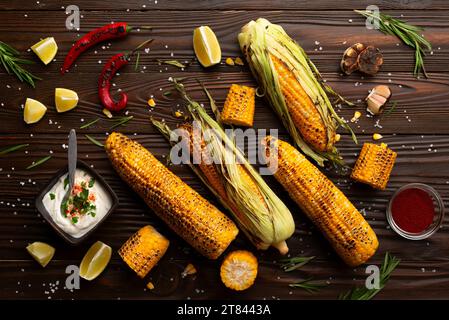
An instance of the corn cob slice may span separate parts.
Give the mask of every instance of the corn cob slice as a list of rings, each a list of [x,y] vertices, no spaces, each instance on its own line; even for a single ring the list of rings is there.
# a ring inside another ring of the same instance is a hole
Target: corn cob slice
[[[336,127],[341,125],[350,131],[355,142],[356,137],[345,121],[336,114],[326,92],[347,102],[323,82],[317,69],[300,46],[288,36],[281,26],[272,24],[266,19],[260,18],[255,21],[251,21],[243,27],[238,37],[241,49],[244,54],[252,72],[258,82],[261,94],[265,95],[274,110],[280,118],[296,144],[305,154],[322,166],[328,160],[341,164],[342,160],[334,146]]]
[[[255,96],[256,90],[253,88],[245,86],[241,86],[236,84],[232,84],[227,95],[223,109],[221,115],[221,119],[223,123],[231,125],[236,125],[241,126],[252,127],[254,118],[255,106]]]
[[[121,177],[125,181],[144,199],[148,206],[180,236],[199,252],[210,259],[217,259],[238,234],[238,230],[234,223],[215,207],[207,201],[159,162],[148,150],[138,143],[119,133],[111,133],[105,143],[105,148],[113,166]]]
[[[258,262],[256,257],[250,252],[242,250],[238,250],[230,253],[224,259],[220,269],[220,273],[221,279],[224,285],[229,288],[238,291],[246,290],[253,285],[258,273]]]
[[[147,225],[139,230],[128,239],[121,247],[118,252],[120,256],[126,264],[142,278],[144,278],[149,272],[159,261],[165,253],[169,245],[169,241],[151,226]]]
[[[376,189],[383,190],[385,189],[387,184],[397,156],[397,153],[388,148],[386,144],[382,143],[379,145],[369,143],[365,143],[362,148],[362,149],[351,174],[351,178],[359,182],[368,184],[369,185]]]
[[[266,157],[269,164],[277,163],[277,171],[273,174],[288,192],[290,196],[322,232],[342,259],[350,266],[357,266],[367,261],[376,251],[378,247],[378,241],[374,232],[363,217],[354,206],[336,186],[298,151],[288,143],[268,136],[264,141],[266,148]]]

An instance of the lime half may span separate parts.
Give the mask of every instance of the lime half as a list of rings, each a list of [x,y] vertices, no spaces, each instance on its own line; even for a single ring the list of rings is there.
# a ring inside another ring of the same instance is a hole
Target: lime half
[[[34,242],[26,247],[27,250],[34,259],[43,267],[44,267],[50,262],[54,255],[55,251],[54,247],[42,242]]]
[[[100,241],[98,241],[92,245],[84,257],[80,265],[80,276],[84,279],[90,281],[94,279],[100,275],[109,263],[111,256],[112,251],[111,247],[107,245]]]

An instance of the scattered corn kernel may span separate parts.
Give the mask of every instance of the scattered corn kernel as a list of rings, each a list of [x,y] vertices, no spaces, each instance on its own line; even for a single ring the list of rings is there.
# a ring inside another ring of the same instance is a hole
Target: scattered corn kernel
[[[102,112],[103,112],[104,115],[108,118],[112,118],[113,116],[112,114],[108,109],[104,108]]]
[[[150,107],[155,107],[156,105],[156,104],[153,98],[152,98],[147,101],[147,102]]]
[[[243,60],[239,57],[236,57],[234,61],[235,64],[238,65],[243,66],[244,64]]]
[[[383,137],[382,135],[378,133],[374,133],[372,137],[374,141],[375,140],[379,140],[383,138]]]
[[[336,142],[340,141],[341,137],[341,135],[340,134],[336,134],[335,137],[335,142]]]
[[[190,263],[185,267],[185,268],[181,275],[183,279],[184,278],[187,277],[187,276],[196,274],[197,272],[197,271],[194,265]]]
[[[151,281],[149,282],[148,282],[146,286],[149,290],[153,290],[154,289],[154,285]]]
[[[182,112],[178,110],[178,111],[175,112],[175,116],[178,118],[179,118],[183,116],[183,113]]]
[[[225,60],[225,62],[226,64],[232,66],[236,65],[235,64],[233,59],[229,57]]]
[[[351,122],[356,122],[361,116],[361,112],[357,111],[354,113],[353,119],[352,117]]]

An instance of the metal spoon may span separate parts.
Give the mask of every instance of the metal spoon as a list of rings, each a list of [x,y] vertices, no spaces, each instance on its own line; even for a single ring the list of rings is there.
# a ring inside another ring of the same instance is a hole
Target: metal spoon
[[[75,182],[75,176],[77,160],[77,142],[76,131],[72,128],[69,135],[68,152],[68,179],[69,183],[68,185],[68,189],[61,202],[61,213],[63,213],[64,215],[63,204],[66,202],[70,195],[73,188],[73,186]]]

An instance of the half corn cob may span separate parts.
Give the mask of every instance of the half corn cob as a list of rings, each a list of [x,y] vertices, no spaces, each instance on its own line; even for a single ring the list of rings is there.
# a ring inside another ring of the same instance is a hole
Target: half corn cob
[[[251,252],[242,250],[238,250],[230,253],[224,259],[220,269],[220,273],[221,279],[224,285],[229,288],[238,291],[246,290],[253,285],[258,273],[258,263],[257,259]]]
[[[187,102],[187,108],[193,120],[192,124],[184,125],[175,130],[171,130],[165,123],[152,119],[153,123],[172,144],[177,144],[179,138],[188,151],[195,156],[189,164],[194,171],[218,198],[223,205],[232,213],[241,229],[258,249],[266,250],[271,246],[276,247],[283,255],[289,251],[285,241],[293,234],[295,227],[293,218],[289,210],[265,182],[258,173],[250,164],[236,145],[232,137],[228,136],[217,122],[209,116],[203,107],[188,96],[185,91],[184,86],[175,81],[176,87]],[[216,111],[215,105],[211,108]]]
[[[217,259],[238,234],[238,230],[234,223],[215,207],[165,167],[146,149],[138,143],[119,133],[110,133],[106,141],[105,148],[113,166],[121,177],[125,181],[144,199],[148,206],[180,236],[199,252],[210,259]]]
[[[269,164],[277,163],[277,171],[273,174],[288,192],[291,197],[322,232],[343,260],[350,266],[357,266],[367,261],[376,251],[378,247],[378,241],[374,232],[363,217],[354,206],[336,186],[298,151],[288,143],[268,136],[264,141],[266,149],[266,157]]]
[[[261,91],[267,98],[289,132],[295,143],[305,154],[309,156],[322,166],[327,159],[339,163],[341,159],[334,145],[337,126],[341,125],[351,131],[354,141],[356,141],[355,135],[343,119],[337,115],[325,91],[336,95],[334,91],[322,83],[319,73],[302,48],[288,36],[281,26],[272,24],[266,19],[260,18],[245,25],[238,37],[241,49],[245,56],[251,69],[259,84]]]
[[[225,124],[252,127],[253,123],[255,108],[255,96],[256,90],[253,88],[245,86],[241,86],[236,84],[232,84],[227,95],[223,109],[221,115],[221,121]]]
[[[118,252],[120,256],[128,266],[142,278],[144,278],[148,273],[159,261],[165,253],[169,245],[169,241],[151,226],[147,225],[139,230],[128,239],[119,250]]]
[[[384,142],[379,145],[369,143],[365,143],[362,148],[362,149],[351,174],[351,178],[355,180],[369,185],[376,189],[384,190],[387,184],[397,156],[396,152],[388,148]]]

